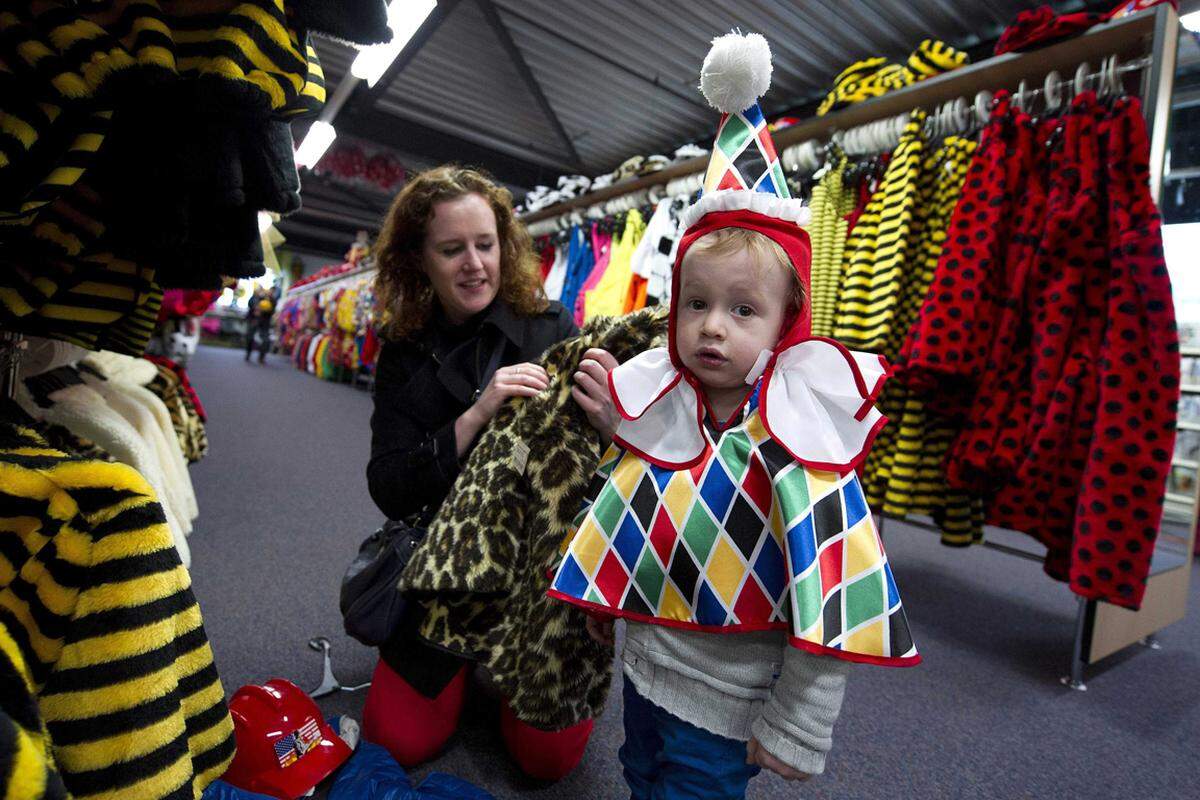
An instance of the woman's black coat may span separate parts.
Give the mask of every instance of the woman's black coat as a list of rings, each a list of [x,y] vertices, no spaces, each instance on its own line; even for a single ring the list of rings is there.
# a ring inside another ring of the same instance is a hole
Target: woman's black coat
[[[428,325],[411,339],[385,342],[380,354],[375,381],[371,458],[366,471],[371,498],[389,519],[407,519],[420,512],[421,522],[428,522],[444,500],[460,469],[453,423],[469,407],[489,376],[483,375],[495,350],[500,349],[499,366],[536,361],[549,346],[579,333],[570,314],[562,305],[554,301],[546,311],[531,317],[518,316],[499,298],[484,313],[462,326],[452,327],[436,312]]]

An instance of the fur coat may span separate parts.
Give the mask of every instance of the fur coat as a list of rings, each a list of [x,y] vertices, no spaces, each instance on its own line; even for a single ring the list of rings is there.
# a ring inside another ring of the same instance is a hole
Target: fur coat
[[[543,729],[558,729],[600,715],[609,689],[613,650],[588,638],[583,612],[547,597],[546,589],[599,458],[599,438],[571,396],[572,377],[587,348],[604,348],[621,362],[666,340],[666,310],[649,309],[621,318],[600,318],[587,325],[579,335],[547,350],[541,362],[551,377],[550,388],[538,397],[506,404],[485,430],[402,577],[399,588],[420,599],[427,612],[419,632],[431,643],[479,661],[489,669],[519,720]]]

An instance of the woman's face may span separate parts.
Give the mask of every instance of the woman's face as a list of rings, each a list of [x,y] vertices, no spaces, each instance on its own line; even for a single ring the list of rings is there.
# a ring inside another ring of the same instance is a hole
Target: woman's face
[[[461,324],[490,305],[500,289],[500,246],[495,216],[487,200],[479,194],[468,194],[458,198],[437,203],[433,207],[433,215],[427,226],[423,251],[424,269],[446,316],[452,324]]]

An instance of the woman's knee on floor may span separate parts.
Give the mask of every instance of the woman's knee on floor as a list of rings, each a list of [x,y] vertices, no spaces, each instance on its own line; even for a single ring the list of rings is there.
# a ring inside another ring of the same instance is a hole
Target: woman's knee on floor
[[[376,667],[363,712],[363,735],[367,740],[384,746],[401,765],[408,767],[428,761],[440,753],[457,728],[464,702],[468,670],[464,665],[436,697],[429,698],[419,692],[392,669],[381,658]]]
[[[560,730],[548,731],[537,728],[518,720],[505,700],[501,709],[501,731],[506,747],[523,772],[534,779],[545,781],[558,781],[565,777],[580,763],[595,722],[589,719]]]

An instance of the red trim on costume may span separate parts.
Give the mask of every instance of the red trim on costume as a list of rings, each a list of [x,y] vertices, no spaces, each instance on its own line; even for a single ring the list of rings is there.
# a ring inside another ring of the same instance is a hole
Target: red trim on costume
[[[768,435],[786,451],[792,459],[806,466],[819,470],[836,472],[843,475],[855,470],[864,462],[877,435],[889,421],[886,416],[881,416],[864,438],[864,442],[858,454],[852,459],[844,463],[828,463],[800,457],[789,448],[780,437],[774,434],[770,426],[767,405],[768,397],[765,389],[768,376],[764,380],[764,391],[760,394],[759,405],[759,417]]]
[[[641,414],[634,416],[629,414],[621,402],[619,395],[616,390],[613,375],[613,370],[610,370],[607,375],[608,387],[618,413],[624,420],[633,421],[638,419],[642,416],[656,403],[668,394],[680,381],[683,373],[677,372],[675,377],[667,387],[656,397],[646,405]]]
[[[733,427],[741,421],[742,412],[752,396],[755,389],[755,385],[750,385],[744,396],[730,416],[723,422],[718,422],[717,417],[705,392],[697,379],[693,376],[684,376],[689,378],[690,383],[703,405],[705,413],[712,419],[714,428],[719,432],[723,432]],[[699,417],[699,425],[703,430],[703,416]]]
[[[661,460],[654,457],[629,443],[615,433],[612,441],[625,450],[632,453],[641,459],[658,467],[674,471],[689,469],[700,463],[707,451],[707,442],[705,447],[699,455],[685,462],[674,463]]]
[[[790,630],[790,625],[785,622],[756,623],[732,625],[711,625],[664,619],[640,613],[611,608],[572,596],[555,589],[547,589],[547,596],[577,606],[587,612],[598,612],[610,617],[620,617],[638,622],[659,625],[670,628],[719,634],[773,630]],[[854,653],[809,642],[789,634],[788,639],[790,645],[812,653],[829,656],[852,662],[895,667],[915,666],[921,662],[920,654],[910,657],[885,657]]]
[[[881,393],[886,382],[892,377],[894,372],[891,366],[883,355],[878,355],[881,367],[883,371],[876,383],[874,388],[870,392],[862,405],[856,413],[855,418],[858,421],[862,421],[867,415]]]
[[[826,655],[850,662],[899,668],[916,666],[922,662],[920,654],[908,657],[884,657],[855,653],[836,649],[806,641],[793,636],[789,636],[789,644],[800,649],[820,655]]]

